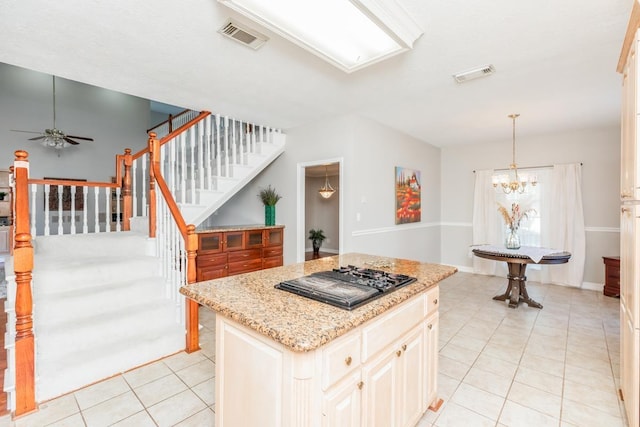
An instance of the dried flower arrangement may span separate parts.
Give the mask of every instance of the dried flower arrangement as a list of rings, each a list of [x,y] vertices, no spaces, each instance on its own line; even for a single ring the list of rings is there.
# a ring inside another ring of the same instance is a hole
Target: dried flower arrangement
[[[528,219],[530,214],[537,212],[533,209],[522,210],[518,203],[512,203],[511,208],[511,213],[502,205],[498,203],[499,207],[498,210],[501,214],[503,218],[505,223],[509,228],[510,230],[515,231],[519,229],[521,220],[524,218]]]

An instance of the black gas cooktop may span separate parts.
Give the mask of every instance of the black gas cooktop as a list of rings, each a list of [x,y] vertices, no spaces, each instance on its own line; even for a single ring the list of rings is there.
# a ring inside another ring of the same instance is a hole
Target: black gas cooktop
[[[328,271],[317,272],[310,275],[295,279],[281,282],[274,287],[345,309],[351,310],[413,282],[417,279],[410,276],[348,265],[347,267],[342,267]]]

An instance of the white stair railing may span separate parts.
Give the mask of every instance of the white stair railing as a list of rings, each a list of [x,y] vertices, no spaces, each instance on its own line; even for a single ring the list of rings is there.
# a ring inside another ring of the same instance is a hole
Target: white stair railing
[[[68,180],[30,179],[30,202],[31,230],[32,236],[110,232],[118,232],[122,230],[122,219],[121,188],[115,184]]]

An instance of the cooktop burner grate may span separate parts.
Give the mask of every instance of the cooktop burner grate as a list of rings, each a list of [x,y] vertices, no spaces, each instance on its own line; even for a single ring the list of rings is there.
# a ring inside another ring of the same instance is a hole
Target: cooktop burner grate
[[[281,282],[274,287],[345,309],[351,310],[404,286],[414,282],[416,278],[404,275],[366,268],[361,268],[351,265],[332,270],[314,273],[310,275],[295,279]]]

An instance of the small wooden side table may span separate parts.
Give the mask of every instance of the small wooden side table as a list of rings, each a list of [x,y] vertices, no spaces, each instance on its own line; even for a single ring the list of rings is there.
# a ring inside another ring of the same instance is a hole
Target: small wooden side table
[[[608,296],[615,297],[620,296],[620,256],[614,257],[602,257],[605,265],[605,282],[603,290],[603,295]]]

